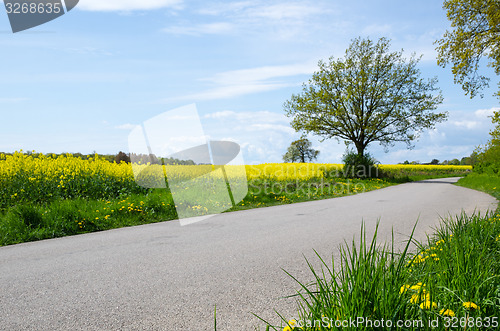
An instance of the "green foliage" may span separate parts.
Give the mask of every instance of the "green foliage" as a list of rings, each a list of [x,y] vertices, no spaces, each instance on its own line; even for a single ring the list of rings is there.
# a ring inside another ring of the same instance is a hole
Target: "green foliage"
[[[283,157],[284,162],[290,163],[297,162],[306,163],[306,162],[315,160],[319,156],[319,151],[312,148],[312,143],[306,138],[302,138],[293,142],[292,142],[286,153]]]
[[[128,163],[130,163],[130,159],[129,155],[121,151],[116,155],[116,156],[114,161],[119,164],[119,163],[123,162]]]
[[[287,115],[292,118],[291,125],[295,130],[314,133],[326,139],[337,138],[354,144],[359,154],[363,153],[369,143],[378,142],[387,147],[396,142],[405,142],[410,146],[421,130],[433,128],[436,123],[445,120],[447,116],[445,113],[432,113],[442,101],[442,94],[433,95],[438,90],[435,86],[437,82],[436,78],[426,81],[420,78],[420,72],[417,66],[419,60],[413,56],[408,60],[402,57],[402,52],[389,52],[390,42],[383,38],[376,43],[369,39],[354,39],[342,60],[331,57],[328,62],[319,61],[319,71],[315,72],[307,84],[304,84],[302,93],[294,95],[283,105]]]
[[[494,129],[490,133],[491,138],[489,142],[483,147],[478,147],[473,154],[476,159],[473,168],[475,173],[486,173],[496,175],[500,175],[500,112],[496,111],[492,118],[492,122],[496,125]]]
[[[479,162],[473,166],[474,172],[481,173],[487,173],[491,174],[500,175],[500,145],[495,145],[490,143],[483,151],[483,152],[479,154]]]
[[[374,178],[378,177],[379,169],[375,165],[376,161],[369,153],[365,153],[361,155],[352,151],[348,151],[344,154],[343,159],[344,167],[343,172],[344,176],[348,178]]]
[[[41,214],[38,208],[31,205],[19,205],[12,209],[10,212],[17,216],[19,220],[23,222],[25,226],[33,229],[38,228],[43,225],[43,219]]]
[[[494,69],[497,75],[500,74],[500,2],[496,0],[445,0],[443,6],[451,23],[452,30],[445,33],[442,39],[437,40],[438,64],[445,67],[448,63],[452,63],[452,71],[456,83],[461,84],[464,91],[472,98],[482,89],[488,85],[489,78],[479,74],[480,61],[483,56],[489,57],[490,61],[488,65]],[[500,90],[496,95],[500,97]]]

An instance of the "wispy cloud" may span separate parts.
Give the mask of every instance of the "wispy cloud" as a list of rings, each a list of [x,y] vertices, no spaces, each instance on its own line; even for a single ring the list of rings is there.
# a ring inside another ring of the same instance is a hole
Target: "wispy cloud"
[[[116,129],[125,130],[131,130],[135,129],[138,125],[135,125],[133,124],[128,123],[126,124],[119,125],[115,127]]]
[[[289,135],[293,135],[295,132],[295,130],[289,126],[285,125],[277,124],[261,123],[257,123],[259,124],[253,124],[245,127],[246,131],[253,132],[261,131],[266,132],[281,132]]]
[[[168,102],[185,100],[193,102],[204,100],[210,100],[232,98],[250,94],[271,91],[283,88],[298,85],[283,78],[288,77],[310,74],[316,69],[316,65],[311,62],[306,63],[278,66],[268,66],[229,71],[218,73],[211,77],[200,79],[200,81],[205,82],[214,87],[209,88],[204,91],[164,100]]]
[[[368,35],[372,37],[379,36],[389,36],[392,34],[393,30],[392,26],[389,24],[372,24],[365,27],[362,31],[363,35]]]
[[[80,2],[77,8],[81,10],[94,11],[124,11],[147,10],[151,10],[168,7],[173,8],[179,8],[182,4],[184,0],[104,0],[85,0]]]
[[[111,56],[114,54],[113,53],[107,50],[93,47],[81,47],[77,48],[67,48],[63,50],[69,53],[81,55],[89,56]]]
[[[284,123],[288,123],[289,119],[283,114],[274,112],[266,111],[239,112],[238,112],[227,110],[207,114],[202,118],[209,119],[213,119],[222,120],[226,119],[235,120],[241,123],[253,123],[257,122],[274,123],[278,122]]]
[[[169,98],[162,101],[168,102],[175,101],[191,101],[189,102],[212,100],[233,98],[255,93],[265,92],[279,89],[290,85],[286,84],[274,84],[257,83],[253,84],[245,84],[234,86],[223,86],[211,89],[209,89],[199,93],[190,94],[178,97]]]
[[[0,103],[8,104],[17,103],[19,103],[28,100],[27,98],[0,98]]]
[[[320,18],[331,13],[331,4],[327,7],[318,2],[300,1],[291,2],[279,1],[242,1],[230,3],[224,2],[214,2],[206,4],[204,8],[195,12],[204,23],[198,23],[194,21],[183,21],[165,28],[162,32],[173,34],[180,34],[196,36],[215,34],[233,34],[239,37],[246,35],[256,34],[260,35],[264,32],[267,37],[285,39],[296,38],[314,33],[313,27]]]
[[[214,34],[218,35],[225,34],[229,34],[235,31],[235,28],[233,24],[226,22],[217,22],[213,23],[196,25],[189,25],[175,26],[169,27],[162,29],[162,33],[163,32],[176,35],[183,35],[198,36],[210,34]]]
[[[212,77],[203,80],[211,81],[218,84],[228,85],[241,84],[247,84],[250,82],[260,82],[278,78],[288,77],[300,75],[308,75],[313,73],[317,68],[317,64],[314,62],[308,62],[306,63],[302,63],[289,65],[273,66],[266,66],[254,68],[236,70],[218,73]]]

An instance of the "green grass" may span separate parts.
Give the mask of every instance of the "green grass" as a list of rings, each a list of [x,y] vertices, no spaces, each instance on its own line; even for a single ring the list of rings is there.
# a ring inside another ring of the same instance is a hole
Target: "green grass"
[[[500,177],[498,176],[487,174],[482,174],[472,173],[461,179],[457,183],[457,185],[477,190],[482,191],[491,195],[500,200]]]
[[[13,206],[7,211],[0,215],[0,245],[6,245],[38,240],[85,233],[150,223],[166,220],[176,219],[177,216],[171,196],[168,191],[160,190],[154,190],[145,195],[131,194],[119,199],[103,200],[92,200],[79,198],[71,199],[57,200],[44,204],[20,204]]]
[[[292,181],[292,182],[272,180],[253,180],[249,182],[249,192],[245,198],[228,211],[250,209],[285,204],[332,198],[366,192],[397,184],[403,182],[402,180],[380,179],[348,179],[337,178],[333,179],[325,179],[302,181]]]
[[[318,255],[322,267],[318,271],[306,260],[314,280],[312,284],[304,284],[296,280],[302,289],[293,297],[297,300],[297,314],[292,321],[281,316],[283,322],[279,325],[265,324],[272,330],[388,330],[390,325],[399,330],[494,330],[498,329],[500,312],[500,216],[468,216],[463,214],[453,219],[444,220],[433,236],[424,243],[414,242],[420,250],[414,254],[408,249],[410,240],[402,252],[394,251],[394,240],[390,245],[378,246],[376,235],[367,241],[363,227],[359,243],[344,244],[340,249],[340,265],[335,265],[333,260],[328,263]],[[356,321],[355,327],[348,321]],[[358,325],[357,318],[363,318]]]

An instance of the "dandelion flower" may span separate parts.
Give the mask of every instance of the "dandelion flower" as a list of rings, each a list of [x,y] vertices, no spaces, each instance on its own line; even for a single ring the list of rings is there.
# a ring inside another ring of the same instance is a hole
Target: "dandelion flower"
[[[440,310],[439,314],[443,316],[448,316],[452,317],[456,315],[455,314],[452,310],[448,309],[444,309]]]
[[[400,294],[402,294],[406,292],[410,287],[410,285],[405,285],[407,284],[403,285],[400,289]]]
[[[420,304],[420,308],[423,309],[433,309],[437,308],[437,304],[434,302],[429,301],[425,301]]]
[[[464,302],[463,305],[465,308],[472,309],[480,309],[479,306],[472,302]]]
[[[420,282],[410,287],[411,290],[417,290],[417,291],[421,289],[423,287],[425,287],[425,284],[423,284]]]
[[[294,327],[297,323],[298,322],[294,319],[293,319],[289,321],[288,320],[288,325],[282,330],[285,331],[289,331],[294,329],[296,327]]]
[[[420,300],[420,295],[415,294],[414,293],[410,299],[410,302],[414,304],[418,303]]]

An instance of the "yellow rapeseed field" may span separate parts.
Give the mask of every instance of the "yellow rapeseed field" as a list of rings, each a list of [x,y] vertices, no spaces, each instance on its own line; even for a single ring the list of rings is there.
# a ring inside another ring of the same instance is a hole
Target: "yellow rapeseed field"
[[[150,177],[149,181],[165,183],[164,174],[171,183],[194,179],[219,168],[208,165],[170,165],[165,167],[158,165],[134,165],[123,163],[118,164],[110,162],[96,155],[87,159],[82,159],[69,154],[57,156],[50,156],[34,153],[25,153],[21,151],[10,155],[0,154],[0,207],[5,207],[20,201],[33,202],[42,202],[56,198],[80,198],[107,199],[130,193],[144,193],[147,189],[136,184],[137,176]],[[237,166],[226,166],[224,172],[216,172],[221,176],[246,178],[246,180],[289,181],[305,181],[317,179],[334,178],[342,175],[343,166],[339,164],[297,163],[290,164],[282,163],[266,163],[268,164]],[[394,177],[400,177],[414,174],[453,175],[470,171],[471,166],[415,165],[380,165],[379,169],[385,174]]]

